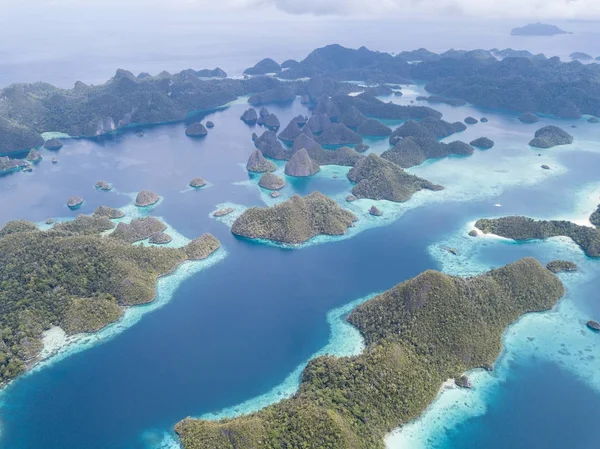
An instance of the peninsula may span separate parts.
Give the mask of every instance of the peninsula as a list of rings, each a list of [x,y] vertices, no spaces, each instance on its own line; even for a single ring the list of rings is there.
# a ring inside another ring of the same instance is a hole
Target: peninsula
[[[0,314],[0,324],[3,330],[0,342],[0,384],[11,380],[34,364],[42,348],[41,333],[53,326],[60,326],[68,335],[85,332],[94,332],[119,319],[126,307],[153,301],[157,277],[170,273],[186,260],[205,259],[221,246],[213,236],[206,234],[182,248],[164,248],[132,245],[127,242],[138,239],[129,235],[124,238],[100,235],[114,228],[114,224],[109,217],[119,218],[119,211],[102,207],[92,216],[79,215],[75,220],[56,224],[44,232],[31,222],[13,221],[6,224],[0,231],[0,299],[4,312]],[[160,223],[155,232],[165,228]]]
[[[311,361],[303,372],[299,391],[292,397],[248,415],[216,422],[188,418],[178,423],[175,428],[185,449],[224,448],[293,447],[348,449],[353,448],[384,448],[383,438],[387,433],[417,417],[435,397],[442,383],[449,378],[459,379],[465,371],[479,367],[490,369],[501,348],[501,337],[505,328],[523,314],[551,309],[565,292],[559,279],[534,259],[528,258],[473,278],[452,277],[435,271],[427,271],[362,304],[350,314],[347,320],[359,329],[368,347],[358,356],[341,358],[322,356]]]

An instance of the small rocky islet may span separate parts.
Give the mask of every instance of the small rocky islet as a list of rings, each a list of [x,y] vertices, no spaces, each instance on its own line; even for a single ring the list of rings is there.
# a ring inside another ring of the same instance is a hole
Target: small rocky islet
[[[71,209],[75,209],[79,208],[83,204],[84,200],[82,197],[76,196],[72,196],[74,197],[70,197],[67,201],[67,206]]]
[[[186,127],[185,131],[185,135],[189,137],[205,137],[208,133],[207,129],[205,127],[202,123],[198,122],[194,122]]]
[[[48,150],[55,151],[60,150],[64,145],[62,141],[58,139],[54,138],[45,141],[43,147]]]
[[[258,118],[257,112],[254,108],[250,108],[244,112],[240,118],[243,121],[248,125],[252,126],[256,125]]]
[[[195,189],[198,189],[205,186],[206,185],[206,181],[203,178],[197,177],[195,178],[194,178],[189,182],[189,186]]]
[[[138,207],[146,207],[151,206],[155,204],[159,201],[160,197],[153,192],[147,190],[143,190],[138,193],[136,197],[135,204]]]
[[[280,177],[272,173],[267,172],[262,175],[259,181],[258,185],[263,188],[269,190],[278,190],[282,189],[285,185],[285,181]]]
[[[100,180],[96,182],[95,187],[97,190],[106,191],[110,191],[112,188],[112,186],[108,183],[104,181]]]
[[[554,273],[570,272],[574,272],[578,271],[578,266],[574,263],[570,261],[560,260],[556,260],[549,262],[546,266],[547,269]]]
[[[36,163],[42,160],[42,155],[37,151],[35,149],[31,149],[26,158],[27,161],[32,163]]]
[[[546,149],[561,145],[568,145],[573,142],[573,138],[570,134],[558,127],[553,125],[548,125],[536,131],[534,138],[528,144],[533,147]]]

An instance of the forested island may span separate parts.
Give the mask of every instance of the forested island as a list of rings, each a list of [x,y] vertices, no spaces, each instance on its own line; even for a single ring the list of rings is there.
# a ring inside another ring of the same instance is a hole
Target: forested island
[[[528,258],[473,278],[452,277],[435,271],[427,271],[358,306],[348,317],[348,321],[358,328],[368,347],[358,356],[341,358],[322,356],[311,361],[303,372],[299,391],[292,397],[248,415],[216,422],[189,418],[178,423],[175,428],[185,449],[281,447],[331,448],[384,448],[384,435],[392,430],[416,418],[435,397],[442,383],[449,378],[459,379],[465,371],[478,367],[491,368],[501,349],[501,335],[505,328],[523,314],[552,308],[564,293],[563,286],[556,276],[534,259]]]
[[[292,244],[298,244],[303,243],[318,235],[344,235],[357,219],[355,215],[339,206],[335,201],[316,191],[305,197],[296,195],[284,202],[271,207],[254,207],[247,210],[233,222],[232,232],[236,235],[252,239],[266,239],[281,243]]]
[[[53,326],[59,326],[69,335],[84,332],[94,332],[119,319],[125,307],[153,301],[157,278],[171,272],[187,260],[205,259],[221,246],[211,234],[205,234],[182,248],[173,248],[131,245],[129,242],[141,239],[132,237],[132,232],[100,235],[116,226],[110,219],[123,215],[116,209],[101,207],[91,216],[80,215],[74,220],[57,224],[43,232],[35,224],[25,221],[11,221],[0,230],[0,303],[1,307],[0,320],[1,331],[0,348],[0,384],[9,381],[35,363],[42,347],[41,333]],[[143,238],[150,237],[165,228],[159,221],[148,216],[159,224]],[[134,228],[139,232],[148,225],[144,224]]]
[[[268,65],[269,74],[276,66],[264,63],[246,73],[256,74],[247,79],[205,78],[206,72],[189,69],[176,74],[162,73],[156,76],[141,74],[137,76],[121,68],[106,84],[91,86],[77,81],[73,89],[61,89],[46,83],[14,84],[0,90],[0,154],[27,150],[44,144],[41,134],[45,132],[59,132],[78,137],[93,137],[133,126],[185,120],[192,112],[220,108],[241,96],[249,95],[249,103],[288,102],[299,96],[318,113],[327,113],[333,125],[315,140],[321,144],[359,144],[360,135],[387,135],[390,131],[385,125],[371,121],[370,117],[385,119],[420,120],[429,117],[441,118],[440,112],[424,106],[401,106],[382,101],[376,96],[388,93],[389,88],[363,88],[364,93],[357,96],[348,96],[357,86],[345,81],[360,80],[371,83],[406,83],[423,80],[434,101],[468,102],[484,108],[502,108],[518,112],[536,112],[564,118],[578,118],[585,114],[600,116],[600,67],[596,64],[563,63],[556,57],[552,58],[506,49],[460,51],[452,50],[439,54],[422,50],[415,52],[402,52],[395,56],[361,47],[357,51],[334,44],[314,50],[304,59],[271,76],[262,75]],[[250,112],[245,121],[253,124],[257,117]]]
[[[531,218],[518,216],[510,216],[493,219],[480,219],[475,223],[475,227],[487,234],[492,234],[496,235],[517,241],[523,241],[537,239],[544,239],[561,236],[568,237],[572,239],[585,253],[588,257],[600,257],[600,230],[595,227],[582,226],[568,221],[560,220],[535,220]],[[592,219],[596,216],[592,215]]]

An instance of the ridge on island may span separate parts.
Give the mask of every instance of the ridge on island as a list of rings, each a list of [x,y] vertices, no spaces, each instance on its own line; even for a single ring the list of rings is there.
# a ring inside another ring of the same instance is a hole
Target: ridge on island
[[[348,173],[348,179],[355,183],[351,193],[357,198],[367,198],[375,200],[379,200],[383,199],[396,202],[404,202],[409,200],[414,193],[423,189],[436,191],[444,188],[426,180],[405,172],[400,166],[371,152],[367,157],[360,160]]]
[[[348,229],[358,219],[355,215],[339,206],[338,203],[317,191],[305,197],[295,195],[288,200],[271,207],[253,207],[248,209],[237,218],[233,224],[231,230],[233,234],[251,239],[265,239],[286,244],[298,244],[303,243],[318,235],[344,235]]]
[[[523,314],[551,309],[565,292],[559,279],[534,259],[526,258],[506,266],[472,278],[452,277],[436,271],[427,271],[361,304],[347,318],[357,328],[365,339],[366,347],[361,355],[341,358],[325,355],[310,361],[302,374],[299,390],[293,397],[282,400],[259,411],[235,418],[212,421],[186,418],[175,426],[184,449],[224,448],[292,447],[348,449],[357,448],[384,448],[384,435],[418,417],[436,396],[441,385],[449,378],[460,379],[464,372],[474,368],[490,366],[501,352],[503,330]]]
[[[440,158],[447,157],[451,155],[468,156],[474,154],[474,147],[461,141],[454,141],[450,143],[444,143],[430,137],[407,137],[400,140],[390,149],[382,153],[381,157],[390,161],[398,165],[403,168],[409,168],[423,163],[428,159]],[[481,144],[489,144],[489,142],[475,142]]]
[[[4,312],[0,314],[0,323],[3,333],[0,343],[0,384],[9,381],[33,365],[42,348],[41,333],[53,326],[60,326],[69,335],[84,332],[94,332],[119,319],[126,307],[153,301],[157,277],[170,273],[182,263],[199,254],[207,258],[211,251],[198,252],[195,247],[208,239],[214,243],[207,249],[218,248],[218,242],[214,237],[206,235],[191,242],[185,248],[163,248],[131,245],[120,239],[101,235],[103,231],[111,229],[114,225],[107,217],[119,215],[109,208],[99,208],[93,216],[80,215],[73,221],[58,223],[48,230],[42,231],[32,223],[25,221],[8,222],[0,231],[0,278],[0,306]]]
[[[463,51],[451,50],[438,54],[422,49],[395,55],[373,51],[363,47],[355,50],[335,45],[315,49],[304,59],[277,73],[276,77],[258,76],[247,79],[199,79],[197,71],[189,69],[173,74],[163,72],[157,76],[142,74],[138,77],[121,68],[104,84],[93,86],[78,82],[73,89],[62,89],[45,83],[13,84],[1,89],[0,120],[0,154],[27,150],[44,145],[41,133],[58,132],[77,137],[94,137],[133,125],[145,125],[187,120],[190,112],[218,108],[244,95],[250,95],[250,103],[257,104],[293,100],[299,94],[304,104],[318,105],[324,97],[329,97],[340,113],[337,117],[330,113],[331,118],[354,131],[365,118],[403,120],[442,117],[439,112],[425,106],[404,106],[383,101],[372,94],[389,91],[384,87],[368,88],[358,96],[347,96],[357,88],[347,82],[359,80],[371,83],[406,83],[423,80],[431,98],[462,100],[479,107],[553,115],[562,118],[580,118],[583,114],[600,117],[600,95],[598,87],[600,68],[597,64],[573,64],[524,51],[505,49]],[[98,98],[103,99],[102,108],[97,107]],[[554,88],[560,82],[561,90]],[[325,112],[316,108],[317,113]]]
[[[492,234],[517,241],[537,240],[541,240],[553,237],[562,236],[571,238],[585,253],[588,257],[600,257],[600,229],[578,225],[569,221],[547,220],[535,220],[531,218],[519,216],[509,216],[495,219],[480,219],[475,224],[476,228],[487,234]]]

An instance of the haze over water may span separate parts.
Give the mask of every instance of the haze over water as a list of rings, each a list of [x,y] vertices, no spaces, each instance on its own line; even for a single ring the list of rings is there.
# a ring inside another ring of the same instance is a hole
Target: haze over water
[[[582,191],[599,182],[600,128],[584,121],[560,122],[564,126],[577,122],[574,148],[548,151],[541,157],[526,144],[536,127],[521,125],[513,116],[470,108],[437,107],[448,121],[485,115],[491,120],[452,137],[467,141],[485,134],[496,141],[496,147],[469,157],[430,162],[413,172],[442,185],[454,178],[448,202],[429,202],[417,194],[406,206],[418,206],[387,226],[370,228],[349,239],[289,250],[236,239],[225,225],[208,216],[221,202],[261,206],[260,192],[252,186],[235,184],[249,179],[242,166],[252,150],[251,130],[238,119],[247,106],[242,101],[207,117],[217,125],[203,142],[186,139],[183,124],[152,127],[140,139],[132,132],[97,141],[70,140],[59,153],[43,152],[44,160],[31,174],[17,173],[0,178],[0,224],[12,219],[41,221],[49,217],[76,216],[63,205],[70,195],[82,195],[87,201],[78,213],[90,213],[100,204],[122,208],[130,203],[129,193],[149,188],[165,198],[153,212],[190,239],[211,231],[229,253],[223,261],[182,281],[170,301],[109,341],[19,379],[0,396],[0,447],[10,449],[131,449],[158,447],[178,420],[231,407],[270,391],[331,340],[327,312],[370,294],[384,290],[427,269],[462,268],[431,251],[456,235],[464,235],[466,223],[479,217],[518,214],[546,217],[571,216]],[[90,83],[104,82],[119,66],[136,72],[221,67],[234,76],[263,57],[301,58],[318,45],[337,43],[395,52],[423,47],[433,50],[508,47],[564,56],[576,50],[600,55],[592,25],[580,23],[582,34],[550,38],[515,39],[507,34],[516,23],[472,24],[472,28],[440,23],[441,32],[417,25],[347,21],[340,23],[298,21],[294,36],[284,35],[290,24],[272,22],[269,29],[241,19],[234,27],[211,22],[199,29],[195,18],[181,15],[157,34],[151,17],[138,21],[139,30],[131,34],[132,23],[116,16],[100,17],[97,26],[80,30],[72,17],[27,30],[34,37],[25,43],[27,51],[15,52],[15,41],[0,38],[0,83],[43,80],[69,87],[77,79]],[[526,447],[530,449],[597,448],[598,391],[571,368],[528,353],[501,369],[499,383],[483,396],[487,411],[464,422],[427,435],[429,445],[446,449]],[[476,256],[457,259],[467,266],[485,270],[532,254],[545,263],[555,257],[557,245],[492,243],[478,252],[470,248],[481,243],[467,239],[459,252]],[[581,318],[600,316],[598,262],[589,260],[582,258],[586,282],[568,284],[570,302]],[[284,195],[317,191],[343,197],[351,185],[344,178],[320,177],[288,185]],[[289,106],[268,106],[285,125],[293,116],[310,112],[297,101]],[[187,182],[200,175],[213,186],[189,192]],[[113,182],[116,192],[98,192],[93,187],[98,178]],[[24,36],[13,26],[1,28],[0,35]],[[378,154],[387,148],[387,140],[369,142]],[[540,173],[539,164],[549,163],[555,172]],[[60,158],[56,166],[49,164],[52,156]],[[564,349],[558,344],[547,351],[556,352]],[[565,356],[564,363],[579,366]],[[112,22],[111,34],[103,26]],[[598,342],[590,353],[598,355]],[[85,42],[76,38],[87,33]]]

